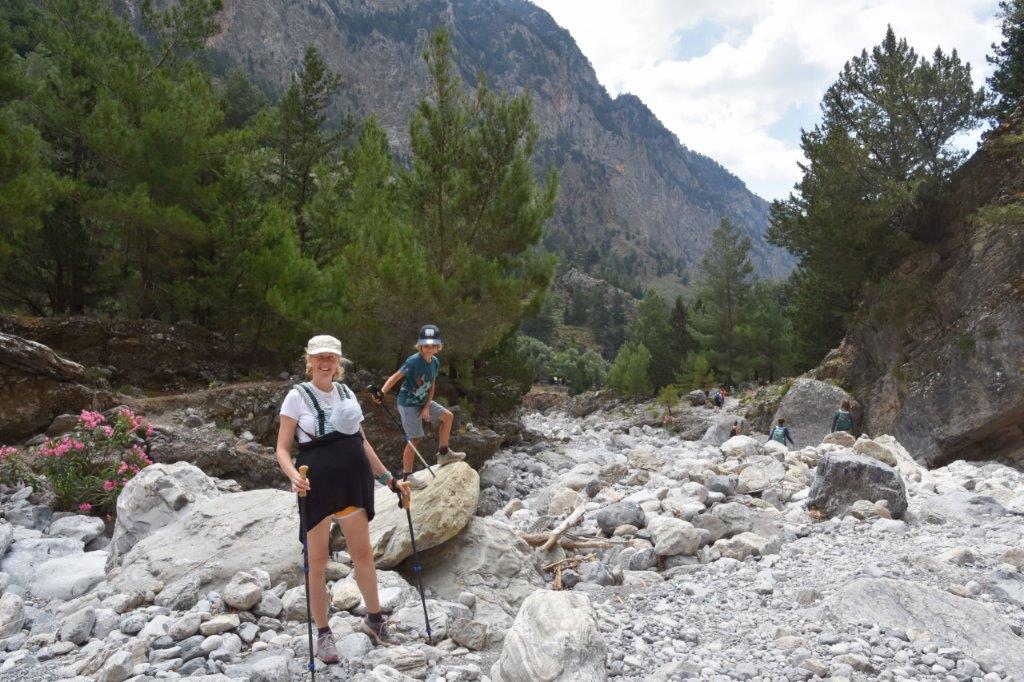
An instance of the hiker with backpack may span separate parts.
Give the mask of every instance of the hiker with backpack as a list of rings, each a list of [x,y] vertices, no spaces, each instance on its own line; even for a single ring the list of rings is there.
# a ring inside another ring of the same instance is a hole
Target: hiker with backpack
[[[341,342],[333,336],[321,335],[309,339],[305,353],[307,381],[296,385],[287,394],[280,409],[280,424],[276,447],[276,455],[280,468],[290,481],[292,491],[300,494],[305,527],[300,522],[300,541],[304,541],[308,560],[309,608],[318,630],[316,656],[326,664],[338,663],[340,658],[328,620],[326,584],[326,567],[329,555],[329,539],[332,520],[341,527],[354,568],[355,580],[367,609],[367,615],[360,624],[362,631],[378,644],[393,645],[398,643],[381,613],[374,560],[368,525],[374,516],[374,479],[396,493],[406,505],[410,494],[408,484],[395,478],[380,461],[362,428],[363,414],[354,392],[341,381],[344,375]],[[292,444],[297,442],[298,454],[293,463]],[[308,467],[308,478],[300,474],[299,467]]]
[[[843,431],[853,434],[855,424],[851,409],[851,402],[847,399],[843,399],[840,408],[834,415],[830,432]]]
[[[413,490],[427,487],[426,481],[412,477],[415,449],[424,434],[423,422],[428,421],[435,426],[439,424],[437,464],[441,466],[463,460],[466,453],[449,450],[449,440],[453,422],[453,413],[433,400],[439,368],[439,360],[436,356],[444,348],[437,325],[427,324],[420,329],[416,346],[417,352],[407,358],[399,369],[387,379],[377,395],[372,396],[375,402],[380,403],[380,398],[401,381],[401,386],[397,400],[397,407],[407,443],[403,452],[403,470],[400,477],[409,481]]]
[[[740,425],[739,421],[734,421],[730,431],[730,437],[734,437],[742,434],[742,428]]]
[[[785,418],[779,418],[776,425],[771,430],[769,434],[769,438],[786,446],[787,439],[790,444],[795,445],[795,443],[791,437],[788,427],[785,426]]]

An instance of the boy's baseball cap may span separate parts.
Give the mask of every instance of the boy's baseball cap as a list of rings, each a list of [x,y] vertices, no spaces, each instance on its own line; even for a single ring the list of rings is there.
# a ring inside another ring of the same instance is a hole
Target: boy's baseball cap
[[[418,345],[442,345],[442,342],[439,328],[435,325],[428,324],[421,327],[419,334]]]

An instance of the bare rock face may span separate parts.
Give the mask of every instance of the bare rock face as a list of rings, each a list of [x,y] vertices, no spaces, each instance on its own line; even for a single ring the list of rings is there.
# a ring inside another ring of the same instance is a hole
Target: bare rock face
[[[1024,189],[1019,143],[1005,138],[1024,130],[1024,112],[1020,112],[996,132],[957,174],[949,198],[922,219],[932,222],[938,244],[907,259],[895,273],[898,294],[868,295],[858,317],[862,320],[815,373],[820,377],[838,377],[853,388],[864,405],[864,431],[891,434],[921,463],[934,467],[959,459],[1001,459],[1018,467],[1024,466],[1024,374],[1021,370],[1024,321],[1024,226],[983,215],[1017,199]]]
[[[83,409],[94,407],[94,390],[81,384],[85,376],[84,367],[61,357],[49,347],[22,337],[0,332],[0,383],[3,387],[0,397],[0,443],[18,441],[42,431],[60,414],[77,412]]]
[[[808,378],[798,378],[783,397],[772,419],[772,425],[780,418],[785,418],[796,447],[817,446],[830,431],[833,416],[843,400],[851,400],[850,395],[840,388],[827,382]],[[859,405],[853,400],[854,406],[853,413],[856,421],[859,416]]]
[[[981,603],[916,583],[891,579],[859,579],[845,586],[825,605],[826,612],[841,624],[864,623],[907,631],[918,630],[927,632],[931,637],[963,651],[976,661],[985,665],[1003,665],[1007,670],[1018,671],[1024,670],[1024,640],[1014,634],[997,614]]]

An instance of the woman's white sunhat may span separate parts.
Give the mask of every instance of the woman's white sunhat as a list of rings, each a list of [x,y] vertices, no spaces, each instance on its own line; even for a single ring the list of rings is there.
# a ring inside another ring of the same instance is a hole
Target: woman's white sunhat
[[[306,353],[311,356],[323,353],[332,353],[342,357],[341,342],[336,338],[329,335],[320,335],[310,338],[307,343]]]

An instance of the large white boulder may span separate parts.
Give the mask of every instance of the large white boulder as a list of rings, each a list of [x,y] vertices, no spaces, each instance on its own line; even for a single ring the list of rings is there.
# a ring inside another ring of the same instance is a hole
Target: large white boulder
[[[476,511],[480,490],[479,475],[463,461],[436,469],[436,478],[430,478],[428,487],[413,492],[410,507],[418,551],[422,551],[439,545],[453,538],[465,527]],[[392,568],[413,553],[406,511],[398,507],[398,497],[386,487],[379,487],[375,495],[375,517],[370,524],[370,537],[374,550],[374,558],[378,568]]]
[[[223,589],[236,573],[260,568],[268,572],[273,583],[285,581],[292,585],[301,582],[301,545],[298,534],[299,522],[296,496],[288,492],[264,489],[221,495],[200,500],[192,505],[188,513],[139,541],[121,559],[121,567],[108,570],[108,580],[117,589],[131,590],[138,579],[138,572],[143,571],[163,582],[167,590],[184,578],[196,582],[195,589]]]
[[[72,555],[50,559],[40,564],[36,578],[32,582],[30,588],[31,594],[38,599],[49,600],[55,599],[68,600],[85,594],[105,578],[106,551],[100,550],[77,555]]]
[[[441,598],[454,601],[464,592],[475,594],[475,620],[504,629],[512,622],[522,601],[537,588],[544,585],[544,580],[534,564],[532,550],[511,526],[492,518],[473,517],[463,531],[449,542],[421,555],[423,567],[422,577],[425,584]]]
[[[823,438],[830,432],[833,417],[843,400],[852,399],[844,390],[830,383],[807,378],[798,378],[783,397],[772,420],[774,426],[779,418],[785,418],[796,448],[821,444]],[[853,401],[855,419],[860,413],[860,405]]]
[[[41,566],[46,562],[54,558],[77,555],[82,555],[84,551],[83,544],[80,540],[68,537],[29,537],[14,542],[0,564],[0,570],[10,575],[11,581],[27,589],[37,577]]]
[[[117,511],[115,525],[109,548],[108,570],[119,564],[123,556],[138,542],[189,513],[196,502],[217,497],[221,494],[212,479],[192,464],[183,461],[170,464],[155,464],[146,467],[131,479],[119,495],[116,506]]]
[[[756,440],[750,436],[742,435],[734,436],[722,443],[721,448],[726,457],[735,458],[742,460],[755,457],[763,452],[763,446]]]
[[[524,601],[512,627],[506,635],[501,655],[490,671],[493,682],[530,682],[541,679],[550,682],[568,682],[578,680],[607,680],[606,645],[599,629],[594,611],[587,597],[580,593],[537,590]]]

